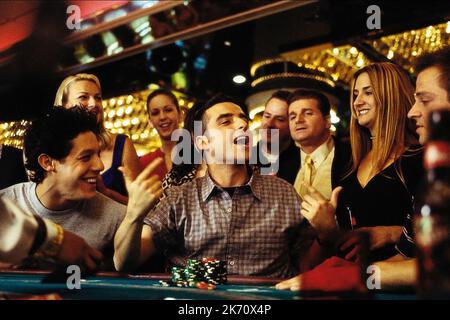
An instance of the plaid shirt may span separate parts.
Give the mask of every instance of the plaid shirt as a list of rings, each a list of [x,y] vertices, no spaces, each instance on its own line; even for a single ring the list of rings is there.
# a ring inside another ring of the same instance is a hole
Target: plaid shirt
[[[303,218],[300,213],[300,200],[296,191],[290,184],[279,178],[254,173],[248,183],[236,189],[232,197],[222,188],[214,183],[208,174],[201,178],[195,179],[179,187],[173,187],[168,191],[168,195],[146,218],[144,223],[151,227],[156,248],[167,255],[171,265],[184,265],[187,259],[198,259],[209,257],[227,261],[228,274],[253,275],[276,277],[288,277],[296,274],[299,261],[293,261],[291,253],[292,246],[292,235],[297,233],[302,227]]]

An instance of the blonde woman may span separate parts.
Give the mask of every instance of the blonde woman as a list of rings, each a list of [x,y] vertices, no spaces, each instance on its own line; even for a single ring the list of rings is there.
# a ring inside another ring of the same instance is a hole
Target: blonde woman
[[[422,153],[415,134],[413,125],[406,116],[414,103],[414,88],[408,75],[398,66],[391,63],[374,63],[359,70],[354,74],[351,86],[351,112],[350,135],[353,162],[351,171],[342,182],[343,191],[341,192],[337,214],[337,219],[341,228],[356,229],[367,231],[370,236],[371,259],[383,260],[395,255],[395,244],[399,240],[407,215],[412,213],[412,197],[421,177],[422,167]],[[357,249],[352,247],[353,241],[348,241],[340,247],[350,259],[356,254]]]
[[[104,126],[103,118],[102,95],[100,81],[94,74],[77,74],[68,77],[63,80],[57,92],[54,104],[68,109],[81,107],[86,109],[96,115],[97,122],[100,132],[101,153],[100,156],[105,168],[97,184],[98,191],[115,200],[126,205],[128,201],[127,193],[122,174],[117,168],[121,166],[127,167],[133,180],[140,172],[141,168],[136,151],[131,141],[126,135],[114,134],[106,130]]]
[[[367,232],[370,237],[370,252],[369,259],[377,261],[384,260],[396,254],[395,243],[399,240],[407,215],[412,213],[412,197],[422,175],[422,153],[407,114],[414,102],[414,88],[407,74],[399,67],[390,63],[375,63],[358,70],[353,77],[351,85],[351,112],[350,135],[352,150],[352,169],[341,182],[341,186],[333,190],[331,201],[326,201],[311,187],[302,204],[302,213],[315,229],[330,236],[325,239],[328,245],[337,245],[339,254],[349,260],[355,259],[360,248],[357,244],[358,237],[352,237],[340,243],[334,238],[337,230],[354,230]]]

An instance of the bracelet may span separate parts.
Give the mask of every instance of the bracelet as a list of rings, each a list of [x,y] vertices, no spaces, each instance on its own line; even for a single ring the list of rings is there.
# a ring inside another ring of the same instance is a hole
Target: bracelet
[[[32,246],[31,247],[28,255],[30,256],[36,253],[37,250],[42,246],[45,241],[47,237],[47,229],[45,223],[41,217],[36,215],[34,216],[36,220],[38,225]]]
[[[53,224],[57,231],[57,235],[50,242],[45,245],[45,247],[40,249],[34,256],[38,258],[54,258],[59,254],[64,238],[64,230],[61,226],[57,224]]]

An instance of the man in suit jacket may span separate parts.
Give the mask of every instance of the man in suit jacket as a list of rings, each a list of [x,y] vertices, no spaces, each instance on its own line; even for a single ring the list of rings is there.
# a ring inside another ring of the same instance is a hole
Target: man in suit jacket
[[[302,89],[298,89],[291,94],[289,98],[289,120],[290,132],[293,139],[300,148],[301,165],[295,180],[294,187],[302,198],[306,192],[303,182],[312,186],[322,194],[325,198],[330,199],[332,190],[337,186],[349,167],[351,159],[351,150],[349,145],[341,142],[331,135],[330,105],[326,96],[319,92],[311,90]]]
[[[295,144],[290,135],[288,113],[288,100],[290,91],[278,90],[267,100],[262,118],[262,123],[261,128],[263,129],[261,139],[257,146],[258,165],[262,174],[269,174],[274,175],[285,180],[293,185],[300,165],[300,150]]]

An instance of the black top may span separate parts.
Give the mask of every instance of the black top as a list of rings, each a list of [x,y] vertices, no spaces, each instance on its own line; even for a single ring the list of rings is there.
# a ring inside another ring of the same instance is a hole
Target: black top
[[[407,151],[393,163],[370,180],[364,188],[360,184],[358,180],[356,171],[344,179],[341,183],[343,189],[339,197],[339,202],[337,212],[337,218],[340,228],[348,230],[352,228],[352,218],[353,220],[353,228],[383,226],[403,226],[405,222],[407,215],[412,213],[413,208],[412,203],[415,190],[419,184],[423,174],[422,159],[423,155],[421,150],[417,151]],[[372,253],[370,259],[383,260],[391,256],[396,254],[395,246],[393,245],[386,248],[383,248]],[[402,182],[397,172],[401,167],[405,183]]]
[[[113,152],[113,156],[112,163],[111,167],[102,174],[103,181],[106,187],[115,191],[121,194],[121,195],[128,196],[128,193],[125,184],[124,178],[122,173],[118,169],[122,164],[124,147],[127,136],[122,134],[118,134],[116,138]]]
[[[416,249],[414,239],[414,232],[412,222],[411,214],[408,214],[407,217],[406,221],[403,227],[402,234],[400,239],[396,246],[397,251],[405,257],[408,258],[414,258],[416,255]]]

